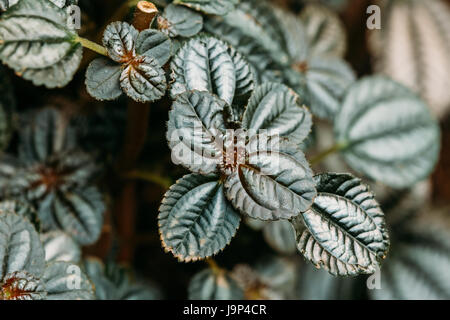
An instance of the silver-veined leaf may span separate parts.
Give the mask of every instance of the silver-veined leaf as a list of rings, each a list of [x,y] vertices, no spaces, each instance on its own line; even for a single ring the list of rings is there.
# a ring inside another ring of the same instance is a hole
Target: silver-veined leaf
[[[225,197],[223,185],[216,176],[203,176],[196,174],[191,174],[184,177],[171,187],[163,199],[158,218],[161,237],[165,250],[170,252],[181,261],[189,262],[203,259],[216,254],[229,244],[240,224],[240,215],[234,210]]]
[[[2,212],[0,215],[0,280],[9,274],[16,272],[25,271],[30,274],[39,277],[43,271],[45,266],[44,251],[37,233],[32,224],[22,217],[11,212]]]
[[[255,130],[267,130],[269,134],[276,134],[280,136],[286,136],[297,143],[301,143],[310,132],[312,124],[312,117],[306,107],[301,105],[300,98],[297,94],[287,87],[281,84],[271,83],[267,83],[256,88],[251,96],[243,116],[242,124],[243,128]]]
[[[423,101],[403,86],[387,78],[375,76],[358,81],[348,92],[341,108],[334,121],[336,139],[342,147],[342,152],[348,164],[354,169],[365,174],[371,178],[397,188],[407,187],[427,177],[431,172],[436,164],[440,148],[440,130]]]
[[[39,233],[40,229],[40,222],[36,211],[33,206],[24,199],[20,201],[14,200],[4,200],[0,202],[0,214],[10,213],[14,213],[24,218],[28,221],[32,223],[35,228]]]
[[[345,55],[347,43],[346,31],[343,24],[335,13],[324,6],[315,4],[309,4],[301,12],[300,18],[303,22],[308,39],[309,55],[314,56],[320,56],[325,55],[329,56],[342,57]]]
[[[152,102],[158,100],[164,96],[167,87],[166,78],[164,71],[159,64],[157,60],[149,56],[140,56],[136,58],[122,70],[120,77],[120,85],[122,89],[129,97],[138,102],[146,103],[147,102]]]
[[[382,14],[381,19],[382,28],[370,31],[369,36],[369,48],[375,59],[375,70],[390,77],[408,87],[421,96],[428,104],[435,115],[441,118],[448,114],[450,103],[450,81],[448,75],[450,71],[450,9],[447,3],[440,0],[418,1],[413,0],[403,1],[396,0],[387,2],[377,0],[376,4],[380,6]]]
[[[244,298],[244,294],[242,290],[232,278],[224,271],[217,271],[210,269],[205,269],[194,276],[189,283],[188,292],[188,298],[192,300],[241,300]]]
[[[94,299],[94,290],[93,285],[78,265],[67,262],[57,261],[58,262],[53,262],[48,265],[43,274],[41,280],[47,293],[47,300],[90,300]]]
[[[404,225],[395,230],[392,251],[382,269],[380,274],[381,280],[379,284],[382,287],[372,290],[368,290],[369,297],[373,299],[388,300],[396,299],[403,300],[448,300],[450,297],[450,276],[448,272],[450,265],[450,238],[448,231],[433,224],[429,225],[425,225],[421,224],[413,225]]]
[[[172,3],[179,5],[183,5],[191,8],[198,11],[201,11],[208,14],[219,15],[224,15],[233,10],[235,6],[240,0],[176,0]]]
[[[208,91],[217,95],[231,106],[236,94],[243,95],[240,91],[249,92],[245,88],[247,83],[253,81],[252,74],[245,65],[245,59],[238,53],[230,48],[230,46],[224,42],[213,37],[205,36],[201,36],[190,40],[184,44],[174,57],[171,63],[172,74],[171,95],[174,98],[181,93],[192,90],[204,91]]]
[[[322,174],[314,177],[317,185],[317,195],[311,209],[303,213],[293,221],[297,232],[297,245],[300,252],[318,268],[322,268],[335,275],[354,275],[362,273],[374,273],[379,267],[381,260],[385,258],[389,247],[389,238],[385,228],[384,215],[369,188],[358,179],[349,174]]]
[[[160,31],[171,37],[175,37],[179,36],[184,37],[191,37],[195,35],[201,31],[203,27],[203,19],[202,15],[193,11],[188,8],[181,6],[170,4],[164,10],[163,14],[157,18],[158,27]]]
[[[104,46],[107,50],[109,57],[116,62],[121,63],[126,63],[133,59],[136,55],[136,41],[138,37],[139,33],[134,27],[126,22],[113,22],[107,26],[104,32],[102,41]]]
[[[81,256],[81,249],[79,245],[67,234],[63,232],[59,231],[50,231],[52,232],[43,233],[39,236],[44,247],[45,253],[45,260],[48,262],[59,261],[72,262],[79,263]]]
[[[82,56],[82,46],[77,40],[77,34],[67,28],[67,12],[46,0],[21,0],[18,4],[13,6],[3,14],[0,23],[0,59],[24,78],[31,81],[36,85],[44,85],[49,88],[65,86],[72,78],[79,66]]]
[[[267,151],[263,149],[253,152],[252,146],[258,145],[253,142],[253,138],[248,145],[248,163],[239,164],[233,173],[227,177],[225,182],[226,196],[237,210],[253,218],[264,220],[270,220],[289,219],[296,216],[301,212],[309,209],[316,194],[315,184],[311,175],[311,171],[307,162],[300,150],[285,152],[283,146],[277,145],[275,151]]]
[[[170,39],[167,35],[160,31],[152,29],[146,29],[139,33],[136,42],[136,51],[138,55],[147,56],[156,60],[159,65],[161,66],[165,65],[170,58],[172,54],[172,44]]]
[[[172,161],[177,164],[181,164],[194,172],[203,173],[211,173],[216,172],[223,159],[223,146],[219,136],[225,131],[224,108],[226,103],[215,96],[207,92],[190,91],[179,95],[173,104],[169,116],[167,139],[172,152]]]
[[[86,72],[86,80],[85,82],[87,90],[90,95],[98,100],[113,100],[122,95],[122,90],[120,86],[120,78],[122,71],[121,65],[107,58],[102,57],[93,60],[90,64]]]

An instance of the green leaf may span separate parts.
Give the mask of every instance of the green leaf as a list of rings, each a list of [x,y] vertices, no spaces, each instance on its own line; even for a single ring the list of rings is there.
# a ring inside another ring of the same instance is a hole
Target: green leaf
[[[297,231],[297,245],[300,252],[318,268],[322,268],[335,275],[354,275],[362,273],[374,273],[379,268],[380,262],[386,256],[389,246],[389,238],[385,228],[384,215],[369,188],[358,179],[349,174],[322,174],[314,177],[317,185],[317,196],[311,209],[301,214],[297,219],[292,220]]]
[[[309,4],[301,12],[300,18],[303,22],[308,39],[309,49],[309,56],[332,56],[341,58],[345,55],[347,44],[347,40],[345,28],[337,15],[331,10],[321,5],[313,4]]]
[[[160,66],[165,65],[170,58],[172,54],[172,44],[170,38],[162,32],[152,29],[147,29],[139,33],[136,43],[136,48],[137,54],[150,57],[156,60]]]
[[[163,70],[155,59],[149,56],[139,56],[124,68],[120,77],[120,85],[122,89],[129,97],[138,102],[146,103],[158,100],[164,96],[167,86],[165,74]]]
[[[187,262],[200,260],[216,254],[229,244],[240,224],[240,216],[234,210],[225,198],[223,185],[216,176],[203,176],[195,174],[185,176],[172,186],[163,199],[158,218],[161,237],[165,250],[171,253],[181,261]]]
[[[167,139],[172,150],[172,161],[177,164],[181,164],[194,172],[203,173],[207,174],[217,172],[223,158],[222,154],[223,150],[223,146],[220,142],[219,137],[225,130],[224,110],[225,104],[222,100],[207,92],[190,91],[179,95],[173,104],[169,116]]]
[[[51,231],[53,232],[43,233],[40,235],[40,239],[44,247],[45,253],[45,260],[48,262],[58,261],[73,262],[78,263],[81,258],[81,249],[77,243],[68,235],[66,233],[59,231]]]
[[[269,222],[264,226],[263,231],[263,235],[265,240],[269,245],[273,249],[278,252],[285,254],[291,254],[296,252],[296,242],[295,231],[291,223],[285,220],[280,220],[278,221],[273,221]]]
[[[106,58],[98,58],[92,61],[89,66],[86,73],[86,80],[85,82],[87,90],[90,95],[98,100],[113,100],[122,95],[122,90],[120,86],[120,78],[122,71],[122,69],[120,65]]]
[[[77,265],[66,262],[58,261],[49,264],[45,270],[41,279],[47,292],[47,300],[90,300],[94,299],[94,289],[92,284],[87,277],[82,271],[80,267]]]
[[[348,164],[354,169],[365,174],[371,178],[382,182],[396,188],[405,188],[427,177],[432,171],[437,161],[440,148],[440,131],[438,125],[430,114],[426,105],[416,96],[403,86],[387,78],[374,76],[359,81],[351,87],[345,98],[343,105],[334,122],[336,138],[339,144],[343,146],[342,152]]]
[[[245,111],[242,122],[242,126],[247,129],[260,130],[268,130],[268,134],[277,134],[281,136],[286,136],[297,143],[301,143],[311,131],[312,123],[312,117],[306,107],[300,104],[300,98],[291,89],[281,84],[267,83],[256,88],[251,97]]]
[[[201,36],[187,41],[177,53],[171,63],[172,74],[171,76],[172,80],[171,95],[174,100],[178,94],[191,90],[208,91],[217,95],[231,106],[236,94],[241,95],[249,90],[246,89],[248,83],[253,80],[251,73],[245,65],[244,58],[238,53],[233,50],[224,42],[213,37]]]
[[[188,298],[191,300],[244,300],[244,294],[234,280],[229,275],[224,272],[215,272],[210,269],[206,269],[196,274],[191,280],[188,289]]]
[[[432,224],[420,224],[412,225],[411,223],[403,226],[395,232],[393,242],[393,250],[383,267],[380,273],[381,280],[380,283],[381,288],[377,288],[372,290],[368,290],[369,297],[373,299],[392,300],[392,299],[407,300],[448,300],[450,297],[450,279],[448,271],[450,267],[450,236],[448,231],[439,226]]]
[[[9,274],[20,271],[25,271],[30,274],[36,276],[40,276],[45,267],[44,250],[42,246],[37,233],[32,224],[22,217],[11,212],[0,212],[0,281]]]
[[[246,34],[243,30],[216,17],[211,17],[206,21],[205,26],[206,31],[225,41],[237,50],[240,54],[246,58],[251,68],[252,72],[259,83],[268,82],[281,81],[282,77],[280,67],[274,62],[270,52],[261,45],[258,40],[251,35]]]
[[[379,2],[380,9],[383,13],[380,22],[383,28],[369,31],[368,43],[370,51],[373,57],[375,71],[391,78],[406,86],[421,96],[427,103],[433,114],[442,119],[448,114],[450,105],[450,80],[448,76],[450,67],[450,10],[447,3],[441,0],[419,1],[410,0],[406,1]]]
[[[62,87],[71,81],[81,61],[82,55],[82,47],[76,40],[78,35],[66,27],[67,17],[65,10],[59,8],[46,0],[21,0],[18,4],[12,7],[2,15],[0,22],[0,59],[19,74],[36,85],[44,85],[49,88]]]
[[[186,6],[198,11],[201,11],[208,14],[220,15],[224,15],[233,10],[235,6],[240,0],[176,0],[172,3]]]
[[[202,30],[203,26],[203,19],[202,15],[182,6],[178,6],[171,4],[164,9],[163,15],[158,16],[157,21],[159,30],[167,35],[171,37],[175,37],[179,36],[184,37],[191,37],[197,34]]]
[[[225,182],[226,196],[237,210],[238,209],[241,213],[260,220],[270,220],[289,219],[296,216],[301,212],[309,209],[316,194],[315,186],[309,166],[301,151],[293,146],[279,141],[275,144],[259,136],[254,136],[247,145],[248,161],[242,164],[238,164],[232,173],[227,178]],[[267,148],[255,148],[265,144]]]
[[[102,38],[103,45],[107,50],[109,57],[116,62],[121,63],[126,63],[133,59],[136,55],[136,51],[135,44],[138,37],[139,33],[134,27],[126,22],[113,22],[107,26],[103,34],[103,40]]]

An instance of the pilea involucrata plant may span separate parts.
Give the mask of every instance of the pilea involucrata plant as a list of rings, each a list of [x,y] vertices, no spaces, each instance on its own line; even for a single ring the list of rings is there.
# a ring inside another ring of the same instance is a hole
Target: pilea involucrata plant
[[[349,28],[360,28],[363,35],[366,25],[356,26],[354,21],[342,21],[336,12],[353,11],[346,1],[296,1],[235,0],[113,1],[0,0],[0,59],[5,66],[0,74],[0,300],[47,299],[77,299],[122,300],[174,298],[223,299],[450,298],[449,288],[435,277],[439,273],[447,277],[449,227],[443,222],[439,232],[429,232],[420,211],[438,211],[432,197],[417,186],[432,185],[431,176],[441,153],[441,129],[434,116],[444,120],[448,93],[444,89],[450,52],[446,50],[448,6],[436,0],[429,7],[416,0],[390,0],[383,8],[383,29],[371,32],[368,42],[379,74],[373,74],[366,45],[350,38]],[[381,270],[382,291],[366,291],[360,280]],[[160,251],[161,247],[181,262],[207,261],[190,269]],[[406,29],[413,19],[423,22]],[[407,58],[408,69],[398,63]],[[361,50],[369,58],[361,62]],[[311,265],[324,270],[312,272]]]

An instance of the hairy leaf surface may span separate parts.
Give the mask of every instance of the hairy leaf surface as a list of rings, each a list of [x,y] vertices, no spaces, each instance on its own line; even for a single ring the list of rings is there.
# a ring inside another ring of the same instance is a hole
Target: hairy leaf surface
[[[85,82],[87,90],[90,95],[98,100],[113,100],[122,95],[122,90],[120,86],[120,78],[122,71],[122,69],[120,65],[109,59],[101,57],[96,59],[91,62],[86,72],[86,80]]]

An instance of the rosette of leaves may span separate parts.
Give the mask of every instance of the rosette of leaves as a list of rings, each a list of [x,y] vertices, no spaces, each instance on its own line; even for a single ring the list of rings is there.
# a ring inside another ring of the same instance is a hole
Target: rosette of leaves
[[[203,26],[203,16],[200,14],[186,7],[172,4],[169,4],[164,10],[162,14],[157,17],[157,24],[160,31],[164,33],[168,36],[172,38],[179,37],[191,37],[197,34],[202,30]]]
[[[234,9],[235,5],[239,3],[239,0],[174,0],[173,3],[178,5],[182,5],[207,14],[220,15],[224,15]]]
[[[384,215],[368,186],[350,174],[341,174],[327,173],[315,176],[317,195],[311,208],[307,211],[302,213],[292,221],[297,232],[297,246],[299,251],[318,268],[322,268],[334,275],[344,276],[362,274],[371,274],[378,270],[381,262],[386,256],[389,246],[389,239],[385,224]]]
[[[135,101],[144,103],[158,100],[164,96],[167,86],[165,73],[162,67],[171,57],[172,45],[168,36],[162,32],[152,29],[147,29],[140,32],[131,25],[125,22],[114,22],[108,25],[103,35],[103,44],[107,51],[109,58],[101,57],[92,61],[86,72],[86,86],[90,95],[99,100],[114,100],[124,93]]]
[[[31,223],[23,217],[11,212],[0,213],[0,292],[0,300],[40,300],[44,299],[53,300],[81,300],[93,298],[93,289],[92,285],[78,265],[65,262],[53,262],[46,265],[44,251],[38,234]]]
[[[244,299],[244,292],[230,274],[225,269],[217,269],[209,268],[203,270],[195,275],[191,280],[188,287],[188,299],[193,300],[240,300]]]
[[[393,230],[393,250],[380,273],[381,281],[379,284],[380,287],[375,290],[368,290],[369,297],[373,299],[378,299],[385,300],[390,299],[413,300],[443,299],[448,300],[450,297],[450,281],[448,271],[450,267],[450,236],[448,231],[434,225],[419,224],[415,222],[396,226]]]
[[[48,108],[34,114],[26,122],[20,133],[19,159],[13,162],[2,162],[0,166],[0,186],[3,198],[12,198],[30,202],[36,208],[43,231],[56,230],[63,230],[73,237],[79,244],[89,244],[95,242],[99,237],[103,221],[103,213],[105,208],[102,195],[93,182],[98,169],[92,157],[74,147],[75,139],[72,135],[73,131],[64,128],[64,121],[62,116],[57,110]]]
[[[390,1],[377,1],[382,10],[381,20],[382,28],[370,31],[369,46],[375,59],[375,69],[408,87],[420,95],[429,105],[435,115],[442,118],[448,112],[450,104],[450,81],[448,75],[450,71],[450,10],[448,3],[438,0],[423,1],[411,0],[403,1],[394,0]]]
[[[292,218],[309,208],[316,194],[311,171],[303,153],[297,146],[308,135],[311,125],[311,117],[307,109],[299,103],[299,97],[284,85],[269,83],[256,88],[250,97],[240,122],[235,115],[238,111],[216,95],[205,91],[187,91],[178,95],[169,114],[167,138],[172,152],[172,161],[183,165],[195,173],[185,176],[169,189],[163,200],[158,218],[162,242],[165,250],[171,252],[181,261],[196,261],[216,254],[228,244],[237,231],[241,218],[237,212],[253,218],[268,221]],[[216,82],[210,87],[229,101],[234,99],[227,91],[236,87],[233,82],[236,73],[225,47],[223,51],[215,48],[213,57],[223,62],[215,68],[225,68],[218,76],[204,78],[212,68],[197,72],[195,77],[180,82],[189,86],[208,85],[204,80]],[[184,61],[188,64],[195,62],[197,66],[217,63],[213,60],[197,55]]]
[[[49,0],[21,0],[16,4],[10,7],[0,18],[0,58],[2,62],[15,70],[17,74],[37,85],[44,85],[49,88],[62,87],[71,81],[80,64],[82,56],[82,47],[78,39],[77,33],[67,27],[68,16],[66,10],[57,6]]]
[[[392,80],[381,76],[372,76],[361,79],[350,87],[344,98],[342,105],[334,120],[334,129],[337,142],[336,147],[351,167],[373,179],[395,188],[406,188],[428,177],[437,162],[440,149],[440,130],[436,121],[431,115],[426,104],[407,88]]]
[[[95,296],[97,300],[155,300],[161,298],[161,294],[157,288],[152,286],[139,284],[133,281],[130,271],[123,267],[114,263],[107,263],[106,265],[97,258],[90,257],[84,260],[84,270],[95,286]]]

